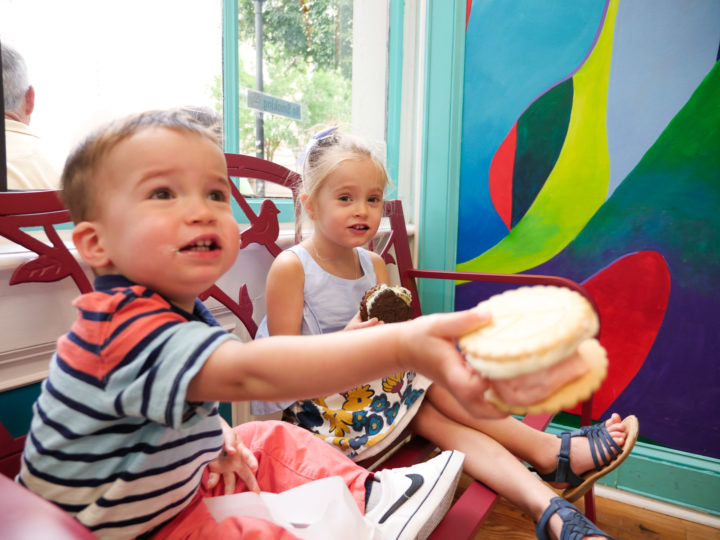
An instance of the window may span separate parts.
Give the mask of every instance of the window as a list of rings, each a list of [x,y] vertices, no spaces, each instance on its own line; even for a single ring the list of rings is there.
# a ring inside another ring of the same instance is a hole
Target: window
[[[178,106],[207,107],[224,115],[226,151],[256,154],[256,110],[248,106],[248,90],[258,91],[255,7],[262,11],[262,94],[299,107],[301,119],[266,111],[263,115],[263,156],[293,169],[314,126],[339,123],[385,147],[386,132],[388,37],[390,0],[227,0],[129,0],[120,4],[93,0],[37,1],[0,0],[0,40],[15,47],[25,58],[37,97],[30,127],[41,136],[56,167],[60,170],[68,152],[91,128],[110,119],[140,110]],[[260,196],[290,196],[274,191],[240,181],[243,191]],[[227,91],[236,93],[235,107],[227,109]],[[228,20],[229,8],[237,10],[237,25]],[[236,58],[237,70],[228,70],[228,59]],[[227,37],[235,26],[236,40]],[[237,51],[227,50],[237,41]]]
[[[222,107],[222,0],[131,0],[120,3],[91,0],[38,0],[31,2],[20,0],[0,0],[0,40],[13,46],[24,56],[36,95],[36,107],[31,119],[31,128],[42,137],[54,163],[61,169],[68,151],[93,126],[115,117],[146,109],[189,105],[208,107],[220,112]]]
[[[296,170],[306,142],[316,129],[330,125],[342,125],[376,141],[384,148],[387,56],[387,24],[389,0],[302,0],[295,2],[280,0],[238,0],[238,80],[237,135],[233,132],[228,133],[230,147],[242,153],[263,157]],[[241,191],[248,195],[279,197],[290,197],[289,191],[259,182],[245,185],[240,182]],[[226,86],[226,93],[235,91]],[[362,53],[358,56],[352,53],[358,50]],[[226,110],[226,116],[235,112]]]

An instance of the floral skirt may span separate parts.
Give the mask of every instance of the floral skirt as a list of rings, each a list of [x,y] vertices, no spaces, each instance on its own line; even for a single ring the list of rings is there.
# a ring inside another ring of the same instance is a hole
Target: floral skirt
[[[417,411],[432,381],[421,375],[413,372],[405,372],[356,387],[346,392],[315,399],[296,402],[284,411],[283,420],[293,423],[310,431],[322,439],[338,448],[354,460],[369,458],[381,452],[393,442],[403,431]]]

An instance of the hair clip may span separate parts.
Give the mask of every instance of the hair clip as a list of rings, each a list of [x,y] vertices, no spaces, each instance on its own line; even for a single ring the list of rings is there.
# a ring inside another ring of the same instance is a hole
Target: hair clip
[[[313,135],[311,139],[311,140],[318,141],[328,136],[334,132],[337,131],[338,127],[336,126],[332,126]]]
[[[299,156],[296,164],[299,166],[302,165],[304,174],[305,162],[307,157],[312,147],[316,145],[319,141],[327,137],[333,133],[338,130],[338,126],[333,126],[318,132],[312,136],[308,142]]]

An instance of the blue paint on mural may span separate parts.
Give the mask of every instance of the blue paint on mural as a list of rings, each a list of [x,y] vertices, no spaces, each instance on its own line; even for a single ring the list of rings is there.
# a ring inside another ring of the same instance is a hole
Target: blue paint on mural
[[[607,127],[610,170],[608,198],[629,173],[690,96],[716,62],[716,51],[720,38],[720,3],[716,0],[698,0],[683,2],[675,0],[655,0],[650,8],[646,2],[620,2],[615,29],[608,98]]]
[[[591,49],[602,19],[605,3],[594,0],[567,2],[563,0],[549,0],[541,2],[475,0],[473,4],[467,31],[466,44],[463,122],[463,139],[461,164],[458,248],[457,261],[462,262],[477,256],[491,247],[507,234],[507,229],[492,205],[488,185],[488,175],[492,157],[522,112],[547,89],[570,76],[579,67]]]
[[[643,436],[678,450],[720,458],[720,427],[708,420],[720,415],[720,333],[716,330],[720,317],[720,229],[716,228],[720,197],[720,68],[715,60],[720,39],[720,3],[716,0],[672,1],[621,2],[616,21],[608,99],[608,130],[612,176],[609,197],[574,240],[558,256],[528,272],[561,275],[582,283],[627,255],[648,250],[659,254],[666,263],[670,281],[668,303],[658,297],[658,309],[664,309],[664,318],[647,358],[637,374],[607,410],[639,415]],[[580,36],[590,48],[602,14],[591,9],[605,3],[556,3],[553,10],[506,1],[473,2],[467,41],[460,204],[459,261],[481,255],[508,233],[489,200],[488,172],[493,156],[519,116],[548,88],[578,68],[588,50],[581,50]],[[456,308],[469,307],[496,291],[477,284],[465,284],[456,288]],[[568,34],[560,32],[558,42],[541,38],[543,31],[529,28],[530,9],[537,27],[546,25],[557,33],[557,19],[565,20]],[[614,299],[625,280],[603,289],[606,303]],[[554,51],[565,46],[577,54],[575,61],[563,53]],[[533,47],[527,59],[518,52]],[[632,277],[642,276],[643,267],[637,267]],[[566,13],[568,5],[578,8]]]

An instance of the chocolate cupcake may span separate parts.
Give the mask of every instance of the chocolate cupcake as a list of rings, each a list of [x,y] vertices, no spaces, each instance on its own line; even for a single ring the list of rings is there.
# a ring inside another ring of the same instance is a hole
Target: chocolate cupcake
[[[410,291],[403,287],[392,287],[382,284],[369,289],[365,294],[360,305],[361,320],[366,321],[371,318],[375,317],[386,323],[399,322],[405,321],[412,318],[411,295]]]

